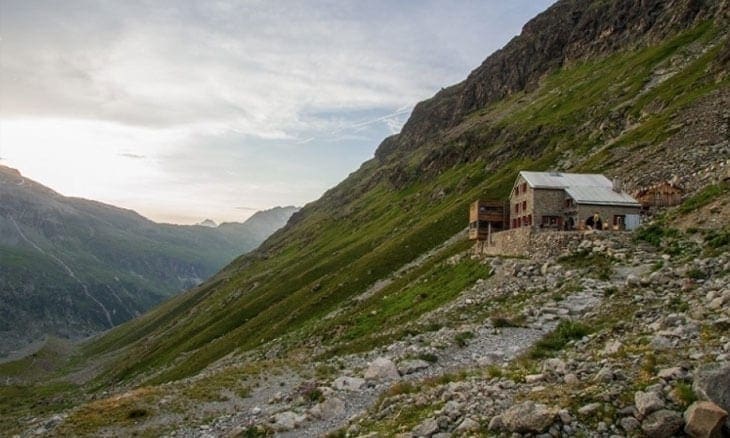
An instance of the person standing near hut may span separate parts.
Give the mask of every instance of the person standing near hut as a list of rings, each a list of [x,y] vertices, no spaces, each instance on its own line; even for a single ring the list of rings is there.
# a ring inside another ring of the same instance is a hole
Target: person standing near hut
[[[586,225],[589,229],[602,230],[603,230],[603,225],[602,220],[598,212],[595,212],[593,216],[591,216],[587,219],[586,220]]]

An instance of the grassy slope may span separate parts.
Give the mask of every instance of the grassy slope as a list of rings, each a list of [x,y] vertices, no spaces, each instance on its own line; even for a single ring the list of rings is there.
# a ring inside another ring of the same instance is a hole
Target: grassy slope
[[[126,324],[85,348],[88,356],[127,347],[125,356],[106,377],[120,381],[150,370],[168,367],[151,382],[173,380],[188,376],[236,349],[250,349],[304,327],[308,333],[345,334],[328,342],[346,351],[360,348],[351,341],[369,336],[380,327],[390,327],[441,304],[454,296],[428,295],[416,308],[394,304],[388,314],[369,321],[366,315],[373,310],[374,301],[383,297],[416,293],[406,282],[398,282],[372,299],[348,309],[344,317],[324,320],[320,319],[412,259],[440,243],[464,227],[468,202],[480,197],[505,197],[519,168],[546,169],[567,149],[583,154],[594,153],[578,170],[601,170],[610,165],[610,155],[601,148],[610,141],[594,129],[586,129],[586,122],[603,119],[618,106],[625,106],[636,118],[636,127],[610,142],[616,145],[639,148],[667,139],[671,117],[686,105],[713,90],[728,85],[728,78],[718,82],[709,71],[720,45],[693,60],[682,72],[644,93],[640,92],[656,67],[695,42],[703,43],[718,35],[719,31],[707,23],[657,46],[566,67],[550,75],[536,92],[518,95],[478,112],[463,123],[471,137],[479,140],[479,133],[499,127],[504,134],[491,144],[477,145],[482,152],[440,173],[436,178],[418,180],[398,189],[374,175],[378,170],[375,162],[369,162],[342,184],[340,190],[307,208],[302,220],[270,239],[263,251],[238,259],[209,284],[174,299],[141,318]],[[541,133],[539,147],[528,155],[510,151],[510,142],[520,134],[538,127]],[[443,280],[443,288],[456,292],[475,278],[474,272]],[[346,191],[351,195],[344,203],[329,199]],[[463,147],[463,138],[441,146],[445,148]],[[642,115],[648,104],[664,109]],[[442,276],[436,263],[425,270]],[[495,151],[502,151],[498,160],[487,158]],[[446,193],[442,198],[431,196],[439,191]],[[365,342],[369,345],[379,342],[377,337]]]

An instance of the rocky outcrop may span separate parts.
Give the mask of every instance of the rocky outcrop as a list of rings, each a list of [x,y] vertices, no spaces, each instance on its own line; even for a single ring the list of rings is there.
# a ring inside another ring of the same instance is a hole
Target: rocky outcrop
[[[685,412],[684,417],[686,424],[684,431],[690,436],[694,438],[720,438],[722,435],[722,431],[725,421],[728,417],[728,413],[714,403],[705,401],[694,402]]]
[[[644,419],[641,425],[641,428],[648,438],[669,438],[675,436],[676,433],[680,431],[684,423],[682,417],[678,412],[670,410],[663,409],[654,412]]]
[[[631,46],[653,42],[707,19],[727,20],[727,8],[723,0],[700,2],[695,0],[594,2],[589,7],[581,0],[565,0],[558,2],[526,24],[521,33],[503,48],[490,56],[461,83],[444,89],[430,99],[418,104],[400,134],[385,140],[376,152],[376,157],[384,162],[391,153],[413,150],[448,128],[460,123],[466,115],[516,92],[534,88],[545,74],[565,64],[590,56],[604,56]]]
[[[499,417],[501,420],[501,428],[510,432],[525,433],[538,433],[547,430],[553,423],[557,415],[557,410],[542,404],[538,404],[528,401],[513,406],[506,411]]]
[[[380,357],[371,362],[364,374],[364,378],[372,380],[385,379],[396,379],[400,377],[398,370],[392,360],[384,357]]]

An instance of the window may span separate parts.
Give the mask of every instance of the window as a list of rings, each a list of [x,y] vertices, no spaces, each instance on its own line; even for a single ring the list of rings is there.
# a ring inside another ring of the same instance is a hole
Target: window
[[[573,207],[573,199],[569,198],[565,199],[565,206],[566,208],[570,208]]]
[[[521,227],[522,223],[521,225],[521,218],[518,217],[517,220],[517,227]]]
[[[528,225],[532,226],[532,215],[528,215],[527,218]]]
[[[519,213],[520,209],[519,207],[520,207],[519,203],[517,203],[516,205],[515,203],[514,209],[515,213]]]
[[[541,219],[541,226],[547,228],[555,228],[559,227],[562,223],[562,219],[558,216],[542,216]]]
[[[515,196],[519,195],[519,186],[518,186],[514,188],[514,194]]]
[[[522,185],[522,193],[526,193],[527,191],[527,185],[528,184],[524,183]]]
[[[525,211],[527,210],[527,202],[525,201],[523,201],[522,206],[522,210]]]

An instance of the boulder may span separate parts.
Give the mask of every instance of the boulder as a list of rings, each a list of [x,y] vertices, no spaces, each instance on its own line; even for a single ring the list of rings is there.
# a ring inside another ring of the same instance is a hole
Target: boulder
[[[634,397],[636,409],[641,417],[645,417],[653,412],[663,408],[665,404],[661,397],[657,393],[649,391],[650,392],[644,392],[640,391],[635,393]]]
[[[363,385],[364,385],[365,381],[364,379],[355,377],[342,376],[336,379],[335,379],[332,385],[335,389],[339,390],[356,391],[360,390]]]
[[[730,412],[730,363],[724,363],[722,364],[711,364],[699,368],[694,374],[693,390],[701,400],[711,401],[717,405],[726,412]]]
[[[619,424],[624,431],[631,433],[639,429],[641,425],[637,419],[633,417],[625,417],[620,420]]]
[[[592,403],[585,405],[578,409],[577,413],[582,416],[591,416],[595,414],[601,407],[601,403],[595,402],[596,403]]]
[[[600,370],[599,371],[594,378],[595,381],[608,383],[609,382],[613,381],[615,377],[613,370],[609,367],[605,367]]]
[[[566,384],[571,385],[576,385],[581,382],[580,381],[576,375],[577,374],[571,373],[566,375],[565,375],[564,379],[563,379]]]
[[[699,401],[694,403],[685,411],[684,416],[686,424],[684,431],[690,436],[696,438],[720,438],[722,435],[722,427],[728,417],[728,412],[719,407],[714,403],[706,401]]]
[[[399,363],[398,370],[401,375],[406,375],[411,374],[427,368],[431,365],[427,362],[419,359],[413,360],[406,360]]]
[[[557,374],[562,375],[566,373],[567,366],[565,362],[558,358],[551,358],[545,360],[542,365],[542,372],[551,372]]]
[[[614,355],[618,353],[623,346],[623,344],[619,341],[614,340],[606,343],[605,347],[603,350],[604,355]]]
[[[505,429],[510,432],[527,433],[539,433],[545,431],[552,425],[556,418],[558,410],[554,408],[550,408],[542,404],[537,404],[531,401],[527,401],[511,407],[501,415],[502,422]]]
[[[271,420],[271,427],[276,431],[286,431],[291,430],[297,427],[303,423],[306,418],[302,415],[297,414],[291,411],[284,411],[286,412],[281,412],[274,415]]]
[[[493,417],[490,421],[488,425],[488,430],[493,432],[500,431],[504,429],[504,423],[502,417],[503,416],[498,415]]]
[[[663,369],[657,373],[657,377],[666,380],[671,380],[682,379],[687,377],[687,371],[680,367],[673,367],[669,368]]]
[[[626,283],[625,281],[626,286],[631,287],[637,287],[640,285],[640,281],[639,277],[634,274],[629,274],[626,278]]]
[[[528,384],[536,383],[545,380],[545,375],[543,374],[533,374],[531,375],[526,375],[525,378],[525,382]]]
[[[467,417],[456,427],[455,432],[462,432],[460,433],[476,431],[480,429],[480,424],[476,421],[468,417]]]
[[[345,403],[340,399],[335,397],[331,397],[318,404],[311,408],[310,413],[313,417],[324,419],[329,419],[345,413]]]
[[[642,430],[648,438],[668,438],[673,436],[680,431],[684,423],[682,416],[676,411],[661,409],[650,414],[644,419],[641,425]]]
[[[412,430],[412,434],[417,437],[431,437],[439,431],[439,426],[437,422],[434,418],[428,418],[421,423]]]
[[[389,359],[384,357],[380,357],[371,362],[364,374],[365,379],[371,380],[388,379],[397,379],[400,375],[394,363]]]

